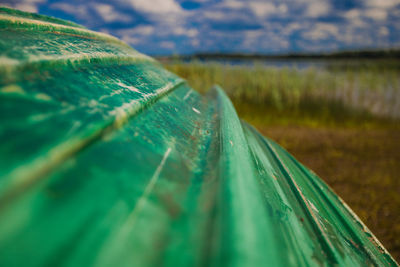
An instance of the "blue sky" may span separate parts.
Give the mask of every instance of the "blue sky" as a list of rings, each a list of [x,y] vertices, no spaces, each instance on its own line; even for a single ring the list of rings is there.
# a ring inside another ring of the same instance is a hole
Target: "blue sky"
[[[145,54],[157,55],[178,53],[183,54],[198,52],[224,52],[267,53],[312,52],[375,48],[400,47],[400,0],[246,0],[112,0],[0,0],[0,4],[19,9],[53,16],[74,21],[91,29],[108,33],[120,38]]]

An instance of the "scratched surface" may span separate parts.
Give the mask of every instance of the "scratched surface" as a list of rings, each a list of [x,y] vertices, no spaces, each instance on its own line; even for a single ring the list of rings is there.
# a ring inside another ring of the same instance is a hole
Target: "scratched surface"
[[[390,255],[342,201],[314,174],[276,144],[239,119],[231,103],[221,88],[215,87],[204,97],[194,91],[180,78],[164,69],[154,60],[135,51],[113,37],[93,32],[68,22],[7,9],[0,10],[0,266],[287,266],[397,266]]]

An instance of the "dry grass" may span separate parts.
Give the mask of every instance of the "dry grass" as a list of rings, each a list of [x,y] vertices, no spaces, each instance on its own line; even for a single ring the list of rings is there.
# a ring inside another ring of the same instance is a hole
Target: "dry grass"
[[[389,129],[375,129],[339,128],[316,128],[301,126],[281,126],[255,125],[263,134],[275,140],[284,147],[301,162],[313,170],[321,177],[342,197],[392,254],[396,258],[400,261],[400,181],[399,177],[400,171],[400,131]]]

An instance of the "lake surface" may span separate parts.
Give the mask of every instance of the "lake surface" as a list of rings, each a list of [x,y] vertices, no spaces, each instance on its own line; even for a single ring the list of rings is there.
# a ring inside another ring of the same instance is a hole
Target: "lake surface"
[[[391,61],[379,59],[356,59],[352,58],[346,59],[315,59],[311,58],[283,59],[249,59],[237,58],[239,59],[231,58],[214,58],[210,59],[185,59],[180,62],[190,63],[192,62],[209,63],[216,63],[225,65],[242,66],[255,66],[259,65],[268,67],[281,68],[288,68],[305,69],[309,68],[320,69],[334,68],[351,67],[357,67],[370,65],[383,64],[387,66],[387,62],[395,62],[395,65],[398,66],[398,61]],[[163,59],[164,62],[172,63],[174,59]]]
[[[204,63],[211,63],[211,62],[229,65],[249,66],[260,65],[269,67],[282,68],[291,68],[304,69],[312,67],[320,69],[321,68],[325,68],[329,65],[333,63],[333,61],[324,60],[306,59],[214,59],[210,60],[206,59],[207,60],[197,60]]]

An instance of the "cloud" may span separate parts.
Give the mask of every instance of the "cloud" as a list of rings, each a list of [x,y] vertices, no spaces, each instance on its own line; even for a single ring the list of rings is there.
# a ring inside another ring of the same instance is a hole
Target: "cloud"
[[[246,3],[242,1],[234,0],[227,1],[223,2],[219,5],[219,7],[231,9],[241,9],[246,7]]]
[[[198,35],[199,33],[200,32],[196,29],[192,28],[188,29],[183,27],[178,27],[172,30],[172,32],[173,34],[178,35],[183,35],[189,37],[194,37]]]
[[[134,9],[140,12],[159,15],[160,14],[166,14],[171,15],[184,12],[183,11],[183,10],[179,4],[173,0],[128,0],[124,1],[121,1],[128,4]]]
[[[133,19],[131,17],[127,15],[117,11],[114,7],[108,4],[102,4],[101,3],[93,5],[93,7],[98,14],[106,23],[109,22],[129,22]]]
[[[359,25],[361,26],[365,25],[365,23],[362,17],[362,13],[364,13],[359,9],[351,9],[342,14],[343,17],[351,23],[355,25]]]
[[[141,36],[145,36],[153,34],[155,30],[155,27],[151,25],[140,25],[133,28],[119,30],[118,32],[120,35],[127,36],[129,35],[134,36],[132,35]]]
[[[366,0],[366,6],[371,7],[383,8],[385,9],[392,8],[400,4],[400,0]]]
[[[317,40],[321,40],[329,38],[336,37],[339,35],[339,31],[337,26],[332,24],[324,23],[317,23],[312,29],[303,33],[303,36],[310,39],[315,41]]]
[[[388,15],[386,10],[377,8],[370,8],[372,9],[367,9],[365,12],[365,16],[372,19],[379,21],[380,20],[386,20],[387,16]]]
[[[174,49],[175,47],[175,43],[171,41],[162,41],[161,43],[160,41],[160,46],[164,48],[170,49]]]
[[[81,20],[86,20],[87,18],[91,18],[90,13],[89,15],[89,10],[87,5],[80,4],[76,5],[77,4],[61,3],[53,3],[55,4],[51,4],[50,7],[55,10],[60,10],[68,14],[74,15],[76,17]]]
[[[238,11],[243,12],[247,9],[250,9],[253,14],[260,18],[264,18],[270,15],[277,15],[286,13],[288,10],[287,4],[276,2],[278,3],[255,0],[250,1],[236,0],[227,0],[215,6],[215,8],[219,9],[226,14],[230,11]]]
[[[125,35],[127,36],[123,36],[122,35],[121,40],[127,43],[132,45],[136,45],[138,44],[142,41],[143,41],[142,39],[137,37],[133,37],[129,35]]]
[[[284,28],[281,30],[282,34],[286,35],[290,35],[291,34],[295,31],[300,30],[298,29],[302,29],[302,25],[301,24],[297,22],[293,22],[293,23],[288,24],[282,27]]]
[[[143,52],[155,54],[176,52],[189,53],[199,51],[250,52],[268,53],[274,51],[280,52],[319,49],[330,49],[355,47],[400,45],[400,0],[345,0],[341,1],[331,0],[115,0],[111,1],[103,0],[0,0],[8,6],[73,20],[89,28],[109,33],[118,37]]]
[[[197,47],[200,45],[200,41],[197,39],[192,39],[190,43],[191,43],[192,46]]]
[[[319,17],[324,16],[330,13],[331,9],[331,5],[328,1],[320,0],[316,1],[312,0],[314,1],[308,1],[306,5],[307,7],[306,6],[305,16],[315,18]]]
[[[387,27],[382,26],[382,27],[379,28],[379,34],[382,36],[387,36],[389,35],[389,31]]]
[[[255,15],[256,15],[259,17],[264,17],[277,12],[277,8],[273,3],[267,2],[261,2],[255,1],[249,3],[250,6]]]
[[[365,5],[366,8],[364,12],[365,12],[365,16],[374,20],[379,21],[386,20],[388,16],[389,11],[397,6],[400,6],[400,0],[366,0]]]
[[[37,13],[39,5],[46,3],[46,0],[13,0],[10,2],[0,3],[0,4],[13,8],[28,12]]]
[[[207,19],[218,20],[222,21],[225,20],[226,16],[228,16],[225,12],[221,11],[209,11],[204,13],[203,17]]]

